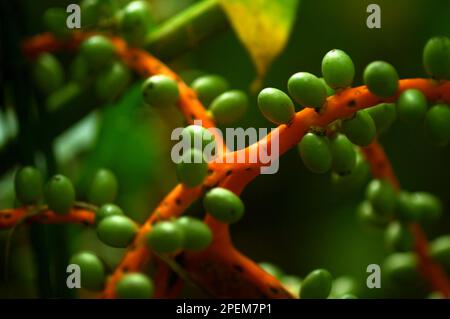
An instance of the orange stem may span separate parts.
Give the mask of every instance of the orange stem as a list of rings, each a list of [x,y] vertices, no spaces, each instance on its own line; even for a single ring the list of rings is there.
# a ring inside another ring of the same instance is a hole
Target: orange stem
[[[47,210],[40,212],[35,215],[30,215],[30,207],[22,207],[14,209],[9,209],[0,211],[0,229],[4,229],[13,227],[21,221],[25,219],[26,223],[33,223],[35,222],[45,224],[52,224],[69,223],[89,225],[94,224],[95,213],[85,209],[73,208],[69,213],[62,215],[54,213],[53,211]]]

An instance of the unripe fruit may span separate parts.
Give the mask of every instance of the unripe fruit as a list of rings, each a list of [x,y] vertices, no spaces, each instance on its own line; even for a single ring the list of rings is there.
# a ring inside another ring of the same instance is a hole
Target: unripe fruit
[[[232,124],[241,118],[245,113],[247,109],[248,105],[248,98],[246,94],[242,91],[238,90],[230,90],[232,91],[227,91],[221,94],[213,100],[209,108],[213,116],[214,120],[218,123],[222,125]]]
[[[288,95],[282,91],[275,88],[265,88],[259,93],[258,98],[258,106],[263,115],[270,121],[276,124],[286,124],[292,121],[294,117],[295,113],[294,105],[292,101]]]
[[[123,63],[119,62],[115,62],[108,68],[102,71],[98,76],[95,83],[95,88],[97,96],[101,99],[107,101],[111,101],[115,99],[127,86],[130,80],[130,73],[127,67]]]
[[[66,22],[67,18],[67,14],[63,8],[49,8],[44,12],[43,17],[43,22],[47,29],[57,37],[62,38],[66,36],[70,33],[70,29],[67,26]]]
[[[216,187],[206,193],[203,200],[203,204],[206,212],[218,220],[225,223],[233,223],[237,221],[242,218],[245,209],[242,200],[235,194],[231,191],[224,188]]]
[[[423,119],[427,110],[427,101],[423,93],[416,89],[408,89],[401,93],[398,99],[397,104],[397,112],[400,119],[408,123],[415,124],[420,123]]]
[[[51,54],[47,53],[42,53],[37,59],[33,68],[33,78],[40,91],[45,94],[49,94],[55,91],[60,88],[63,84],[64,80],[64,71],[62,66],[60,62]]]
[[[342,130],[351,142],[357,145],[362,146],[368,146],[372,142],[376,135],[376,129],[375,124],[371,116],[367,112],[366,110],[361,110],[355,113],[354,117],[342,121]]]
[[[212,102],[216,98],[220,95],[225,92],[229,89],[228,83],[223,77],[215,75],[205,75],[207,76],[202,76],[193,81],[191,87],[196,92],[197,96],[204,106],[208,107]]]
[[[426,113],[424,126],[425,130],[425,134],[435,145],[439,146],[443,146],[449,143],[450,139],[450,106],[443,104],[437,104],[429,109],[427,113]]]
[[[115,56],[115,48],[109,39],[101,35],[94,35],[83,42],[80,47],[80,55],[88,62],[90,67],[94,69],[98,70],[110,64],[113,60]]]
[[[399,78],[397,72],[394,67],[390,64],[386,62],[380,61],[376,61],[371,63],[365,68],[364,73],[364,82],[372,93],[377,96],[386,98],[391,96],[395,94],[398,88],[398,84]]]
[[[450,269],[450,235],[446,235],[437,238],[433,240],[430,244],[430,256],[437,262],[443,265],[446,269]]]
[[[349,175],[356,166],[356,154],[355,147],[348,139],[344,134],[337,134],[329,139],[329,145],[332,157],[332,166],[334,171],[338,174],[342,176]]]
[[[289,93],[293,98],[297,102],[302,105],[306,107],[313,107],[319,109],[322,107],[326,100],[327,94],[326,89],[321,80],[314,75],[310,73],[304,72],[300,72],[291,76],[288,81],[288,89]]]
[[[403,191],[398,194],[397,198],[397,202],[395,212],[396,217],[402,221],[408,221],[406,222],[416,221],[420,220],[421,216],[420,215],[420,211],[418,206],[414,204],[414,195]]]
[[[166,253],[171,253],[177,250],[182,248],[184,243],[184,238],[183,229],[180,225],[175,222],[169,221],[162,221],[153,226],[147,236],[147,242],[150,248],[154,251],[161,254]]]
[[[387,258],[382,266],[382,270],[391,281],[400,285],[406,285],[420,281],[420,276],[418,268],[418,261],[416,256],[412,253],[408,252],[409,253],[394,253],[387,257]]]
[[[301,279],[295,276],[287,275],[286,276],[282,276],[280,279],[281,284],[294,296],[297,298],[299,297],[299,293],[301,288]]]
[[[43,179],[42,175],[39,170],[33,167],[29,166],[25,166],[17,171],[14,181],[15,191],[17,197],[21,203],[26,204],[34,204],[38,202],[42,197],[43,191]]]
[[[370,168],[368,164],[365,160],[363,156],[360,152],[356,152],[356,162],[355,167],[349,175],[344,176],[340,176],[336,174],[332,174],[332,181],[337,191],[343,191],[347,192],[351,190],[356,190],[363,186],[370,176]]]
[[[118,282],[115,288],[115,291],[118,298],[127,299],[145,299],[152,298],[154,293],[154,286],[152,280],[145,275],[141,273],[129,273],[122,276],[122,278]]]
[[[137,225],[129,218],[125,216],[121,215],[113,215],[104,218],[98,223],[97,228],[97,234],[100,240],[106,244],[113,247],[119,248],[123,248],[128,246],[132,241],[134,237],[138,230]]]
[[[95,219],[95,223],[97,224],[102,220],[110,216],[119,215],[124,215],[122,209],[118,206],[114,204],[103,204],[96,212]]]
[[[312,133],[306,133],[303,137],[298,146],[301,158],[306,167],[315,173],[324,173],[328,171],[331,167],[332,163],[332,157],[329,144],[328,138],[324,136],[320,136],[316,134]]]
[[[329,86],[334,89],[346,88],[352,85],[355,72],[354,64],[349,55],[343,51],[338,49],[335,49],[328,52],[324,57],[322,61],[322,74],[324,79]]]
[[[443,36],[431,38],[426,44],[424,48],[423,55],[423,63],[426,70],[428,74],[437,79],[447,79],[450,75],[450,38]]]
[[[342,276],[333,280],[331,293],[330,294],[331,297],[336,298],[347,299],[346,296],[354,296],[359,294],[359,283],[355,278],[348,276]]]
[[[106,169],[99,169],[94,176],[93,180],[92,180],[88,196],[89,201],[97,205],[102,205],[106,203],[110,203],[114,201],[117,195],[118,189],[118,183],[116,178],[114,174],[110,170]]]
[[[389,222],[389,218],[385,216],[381,215],[376,212],[375,211],[373,207],[369,201],[363,201],[357,208],[357,216],[360,221],[364,224],[365,224],[376,227],[377,228],[385,227],[388,223]]]
[[[323,269],[317,269],[308,274],[302,282],[300,293],[300,299],[325,299],[329,296],[332,286],[332,276],[327,270]]]
[[[171,106],[176,104],[179,98],[179,92],[178,85],[176,81],[166,76],[162,75],[155,75],[150,77],[145,80],[142,86],[143,98],[145,103],[151,106],[156,107],[162,107]]]
[[[326,89],[326,93],[327,97],[330,96],[334,95],[335,94],[335,90],[330,87],[325,81],[323,78],[319,78],[325,87]]]
[[[412,202],[419,218],[423,222],[427,223],[428,222],[433,222],[439,219],[442,214],[443,209],[440,201],[437,197],[432,194],[424,192],[417,192],[412,194]]]
[[[69,264],[74,264],[80,266],[81,278],[81,286],[86,289],[94,291],[101,290],[103,287],[105,279],[105,270],[104,266],[102,262],[95,254],[88,251],[82,251],[73,256],[70,260]]]
[[[202,152],[210,143],[214,143],[215,138],[213,134],[207,129],[199,125],[189,125],[183,129],[181,133],[182,135],[183,141],[189,142],[189,148],[194,148]],[[188,146],[188,144],[185,145]]]
[[[183,233],[184,240],[183,241],[183,246],[185,249],[197,251],[202,250],[206,248],[211,244],[213,236],[211,231],[209,227],[203,222],[194,218],[186,216],[184,216],[176,220],[176,223]]]
[[[58,214],[65,214],[69,212],[73,205],[75,201],[75,190],[70,179],[62,175],[54,175],[47,183],[45,189],[45,199],[48,205],[49,209],[53,211]]]
[[[204,158],[203,153],[196,149],[190,149],[182,155],[182,157],[176,167],[176,171],[178,179],[183,184],[188,187],[195,187],[201,185],[208,173],[208,165]]]
[[[387,130],[391,125],[395,122],[397,115],[396,107],[394,103],[381,103],[377,105],[366,109],[369,114],[372,118],[374,122],[376,129],[377,133],[380,134]]]
[[[385,232],[385,240],[386,244],[390,250],[394,251],[405,252],[412,250],[414,243],[414,239],[412,235],[407,226],[399,222],[395,221],[390,223]]]
[[[147,35],[150,29],[155,23],[151,14],[149,4],[145,1],[132,1],[125,6],[120,15],[120,30],[124,37],[130,45],[135,46],[140,46],[144,44]]]
[[[395,208],[397,199],[395,191],[389,182],[382,180],[378,179],[374,179],[368,184],[366,191],[366,197],[369,201],[373,207],[376,213],[382,216],[391,216]]]
[[[278,279],[282,278],[284,275],[283,271],[277,266],[271,263],[267,262],[262,262],[257,264],[260,267],[266,272],[274,277]]]

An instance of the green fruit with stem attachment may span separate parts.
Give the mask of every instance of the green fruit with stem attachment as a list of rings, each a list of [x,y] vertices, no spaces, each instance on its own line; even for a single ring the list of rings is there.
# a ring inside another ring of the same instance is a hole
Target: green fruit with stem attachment
[[[425,130],[425,134],[432,142],[434,144],[438,146],[443,146],[449,143],[450,139],[450,106],[446,104],[437,104],[430,108],[426,114],[424,126]]]
[[[377,105],[366,109],[368,113],[372,118],[374,122],[376,129],[377,133],[380,134],[387,130],[395,121],[397,116],[396,105],[393,103],[381,103]]]
[[[102,290],[106,277],[105,272],[105,268],[103,263],[94,253],[87,251],[82,251],[73,256],[70,260],[69,264],[77,265],[80,267],[81,277],[81,286],[86,289],[94,291]]]
[[[199,251],[205,249],[211,244],[213,236],[211,231],[208,225],[201,221],[197,219],[187,216],[183,216],[176,220],[176,224],[179,226],[183,233],[184,240],[183,241],[183,248],[190,250]]]
[[[106,169],[99,169],[94,176],[92,181],[90,187],[88,195],[89,201],[97,205],[101,205],[114,202],[118,192],[118,182],[114,174],[110,170]]]
[[[43,179],[42,175],[39,170],[31,166],[25,166],[17,171],[14,181],[15,191],[17,197],[21,203],[26,204],[36,204],[42,198],[43,192]]]
[[[218,220],[225,223],[234,223],[241,219],[243,216],[245,208],[243,203],[241,199],[236,194],[229,190],[221,187],[216,187],[206,193],[203,200],[203,204],[206,212]]]
[[[353,62],[349,55],[343,51],[338,49],[333,49],[327,53],[324,57],[322,61],[322,71],[323,77],[326,82],[331,88],[336,89],[348,88],[352,84],[355,72],[355,70]]]
[[[107,37],[100,35],[94,35],[83,41],[80,47],[80,54],[88,63],[90,68],[95,70],[99,70],[111,64],[116,54],[115,49],[112,43]]]
[[[149,105],[155,107],[165,107],[172,106],[176,104],[179,98],[179,92],[178,85],[176,81],[166,76],[162,75],[155,75],[150,77],[145,80],[142,86],[142,90],[144,102]]]
[[[54,175],[47,183],[45,189],[45,199],[48,205],[49,209],[53,211],[58,214],[65,214],[69,212],[75,202],[75,190],[71,181],[66,177],[62,175]]]
[[[348,138],[351,142],[359,146],[367,146],[372,143],[376,135],[376,129],[375,124],[372,118],[366,110],[361,110],[356,112],[352,118],[348,119],[342,121],[342,131]]]
[[[450,75],[450,39],[444,36],[432,37],[434,38],[429,39],[424,48],[423,55],[423,63],[426,70],[433,78],[440,79],[447,79]]]
[[[348,139],[344,134],[338,133],[329,139],[329,144],[330,150],[332,157],[332,165],[334,172],[342,176],[349,175],[356,166],[356,156],[357,158],[355,147]]]
[[[295,111],[293,102],[287,94],[282,91],[275,88],[265,88],[259,93],[258,98],[258,106],[263,115],[270,121],[276,124],[286,124],[292,121],[295,115]]]
[[[147,36],[152,26],[156,25],[151,14],[149,3],[145,1],[130,1],[121,12],[120,17],[120,30],[124,37],[130,45],[136,46],[140,46],[144,44]]]
[[[32,73],[34,81],[41,92],[45,94],[50,94],[61,88],[64,82],[64,71],[61,63],[57,60],[55,56],[49,53],[42,53],[37,59],[34,65]]]
[[[320,79],[314,75],[310,73],[306,72],[300,72],[291,76],[288,81],[288,89],[289,93],[293,98],[297,102],[302,105],[306,107],[312,107],[316,109],[320,109],[324,104],[326,100],[327,95],[326,88]]]
[[[216,75],[207,75],[196,78],[191,85],[192,89],[196,92],[197,96],[204,106],[209,107],[213,100],[223,93],[224,93],[229,89],[229,85],[227,81],[223,77]]]
[[[332,276],[327,270],[323,269],[316,269],[307,275],[302,282],[300,293],[300,299],[326,299],[329,295],[331,291],[332,285]]]
[[[128,273],[123,275],[121,279],[118,282],[115,288],[115,292],[118,298],[125,299],[145,299],[152,298],[154,293],[154,285],[152,280],[145,275],[141,273]]]
[[[321,136],[311,132],[304,135],[300,142],[298,146],[299,151],[303,162],[308,169],[315,173],[325,173],[331,168],[332,164],[332,156],[331,152],[328,138],[325,136]]]
[[[209,108],[212,114],[215,121],[220,124],[223,125],[231,124],[239,120],[245,113],[248,107],[248,98],[246,94],[242,91],[238,90],[230,90],[232,91],[227,91],[221,94],[213,100]]]
[[[96,211],[95,222],[97,224],[102,220],[107,217],[117,215],[124,215],[122,209],[118,206],[114,204],[109,203],[103,205]]]
[[[106,244],[113,247],[118,248],[124,248],[128,246],[132,241],[134,237],[138,230],[138,226],[129,218],[125,216],[121,215],[112,215],[104,218],[98,223],[97,228],[97,234],[100,240]]]
[[[376,61],[371,63],[365,68],[363,77],[364,81],[371,93],[379,97],[386,98],[394,95],[397,91],[399,78],[397,72],[394,67],[390,64],[386,62],[382,61]]]
[[[150,248],[154,251],[161,254],[172,253],[179,249],[183,248],[184,243],[184,239],[183,226],[173,221],[161,221],[153,226],[147,236],[147,242]],[[199,244],[199,243],[194,240],[194,244]],[[189,243],[192,244],[192,241]]]
[[[187,187],[195,187],[201,185],[206,177],[208,173],[208,163],[206,162],[202,152],[196,149],[190,149],[182,155],[179,163],[177,164],[176,169],[177,176],[179,181]]]
[[[397,113],[400,119],[407,123],[416,124],[420,123],[423,119],[426,113],[427,109],[427,101],[424,95],[420,90],[414,89],[409,89],[402,92],[399,97],[397,101]]]

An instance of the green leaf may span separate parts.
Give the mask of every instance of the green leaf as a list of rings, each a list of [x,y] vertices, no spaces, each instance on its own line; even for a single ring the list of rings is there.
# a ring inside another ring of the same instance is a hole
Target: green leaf
[[[300,0],[219,0],[241,42],[242,42],[248,51],[256,68],[257,76],[254,86],[259,86],[268,68],[273,61],[283,50],[287,41],[296,16],[296,10]]]

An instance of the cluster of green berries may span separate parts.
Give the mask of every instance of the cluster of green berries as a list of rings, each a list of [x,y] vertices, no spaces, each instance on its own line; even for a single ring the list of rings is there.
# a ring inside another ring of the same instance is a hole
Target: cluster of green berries
[[[32,73],[34,82],[41,93],[48,96],[47,104],[51,107],[51,102],[69,98],[74,87],[83,88],[87,89],[92,87],[97,98],[101,101],[109,102],[114,100],[128,85],[131,79],[131,74],[128,68],[117,58],[115,48],[111,42],[107,37],[100,35],[95,35],[88,38],[81,43],[78,54],[68,67],[67,73],[64,67],[55,55],[48,53],[44,53],[39,56],[34,63]]]
[[[384,236],[386,245],[392,254],[387,257],[383,268],[393,283],[401,285],[420,280],[420,275],[417,269],[418,263],[417,257],[412,251],[415,245],[413,236],[408,225],[411,222],[417,222],[425,225],[437,221],[442,214],[443,209],[441,203],[438,198],[429,193],[421,192],[410,193],[402,191],[397,193],[387,181],[375,179],[368,184],[366,191],[366,199],[358,208],[358,216],[364,222],[374,226],[384,228]],[[443,265],[446,269],[450,270],[450,237],[447,235],[438,238],[431,242],[430,247],[430,254],[433,259]]]
[[[16,197],[23,205],[38,205],[43,201],[47,204],[49,209],[58,214],[64,214],[68,213],[75,203],[76,196],[76,192],[72,182],[69,178],[61,174],[55,175],[49,179],[44,186],[44,179],[41,172],[33,166],[25,166],[17,171],[14,182]],[[113,201],[117,195],[118,185],[117,181],[113,173],[106,169],[99,169],[94,177],[88,195],[90,202],[96,205],[101,205],[106,202]]]
[[[354,278],[348,276],[344,276],[333,279],[332,275],[326,269],[316,269],[309,273],[306,277],[302,279],[299,277],[291,275],[287,275],[277,266],[271,263],[263,262],[258,265],[269,274],[278,279],[285,288],[296,298],[309,299],[324,299],[328,298],[335,299],[356,299],[360,288],[357,282]]]
[[[82,251],[74,255],[73,255],[68,264],[78,265],[80,269],[80,273],[81,287],[91,291],[98,291],[104,288],[107,274],[105,264],[95,253],[88,251]],[[152,298],[154,293],[154,285],[152,279],[143,273],[135,272],[131,272],[123,275],[116,285],[115,292],[118,298],[129,299],[145,299]]]

